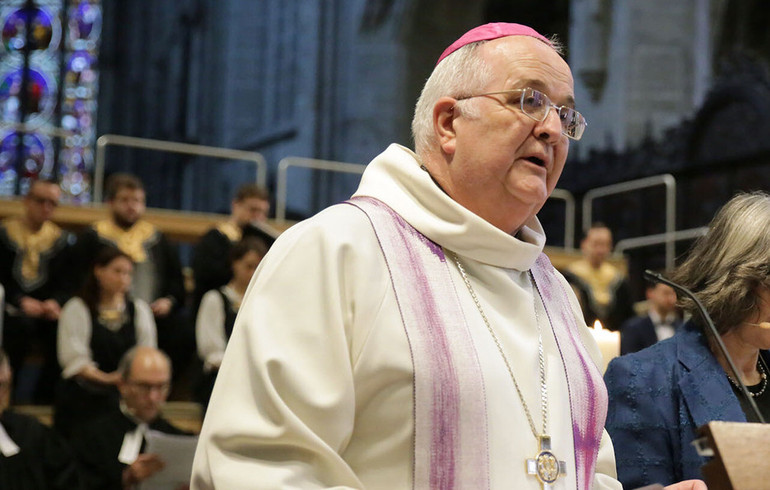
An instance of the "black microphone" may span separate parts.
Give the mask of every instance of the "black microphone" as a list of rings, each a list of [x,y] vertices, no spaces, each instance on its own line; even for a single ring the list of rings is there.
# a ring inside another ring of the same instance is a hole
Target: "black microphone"
[[[716,344],[726,360],[732,375],[739,385],[739,389],[759,422],[766,423],[754,400],[746,386],[742,381],[741,377],[716,328],[705,308],[695,294],[688,289],[665,278],[660,274],[650,270],[644,270],[644,277],[649,281],[655,283],[661,283],[669,286],[693,300],[698,310],[707,326],[707,330],[711,335]]]

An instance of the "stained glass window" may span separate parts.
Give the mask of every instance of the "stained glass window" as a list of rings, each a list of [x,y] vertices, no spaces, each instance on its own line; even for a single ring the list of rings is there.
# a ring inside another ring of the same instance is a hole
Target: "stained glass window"
[[[101,0],[71,0],[65,3],[61,0],[5,0],[0,8],[0,21],[2,25],[2,45],[0,49],[0,195],[23,194],[32,178],[56,178],[60,180],[66,201],[86,202],[91,200],[91,175],[93,171],[93,147],[95,140],[95,121],[98,90],[98,50],[101,31]]]

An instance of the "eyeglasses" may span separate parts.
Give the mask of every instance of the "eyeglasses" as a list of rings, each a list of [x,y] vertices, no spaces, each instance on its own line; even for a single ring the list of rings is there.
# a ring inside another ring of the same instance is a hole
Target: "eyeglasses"
[[[556,109],[562,126],[561,132],[570,139],[580,140],[587,125],[585,118],[576,110],[567,106],[558,106],[551,101],[548,96],[537,90],[530,88],[523,88],[479,94],[461,97],[456,100],[463,100],[478,97],[497,95],[506,95],[505,104],[512,106],[519,106],[522,112],[536,121],[544,121],[552,108]]]
[[[163,383],[155,384],[149,383],[135,382],[131,381],[129,383],[135,390],[144,395],[149,394],[153,391],[157,391],[164,395],[168,393],[170,389],[170,383]]]

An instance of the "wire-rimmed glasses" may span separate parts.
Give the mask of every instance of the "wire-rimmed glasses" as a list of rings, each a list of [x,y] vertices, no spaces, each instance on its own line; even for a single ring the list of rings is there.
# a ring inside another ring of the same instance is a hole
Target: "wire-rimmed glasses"
[[[537,121],[544,121],[548,115],[552,107],[557,110],[562,127],[561,132],[570,139],[580,140],[587,125],[585,118],[576,109],[566,106],[559,106],[553,103],[547,95],[537,90],[530,88],[522,88],[458,97],[457,100],[463,100],[478,97],[497,95],[506,95],[505,103],[511,106],[518,106],[524,114]]]

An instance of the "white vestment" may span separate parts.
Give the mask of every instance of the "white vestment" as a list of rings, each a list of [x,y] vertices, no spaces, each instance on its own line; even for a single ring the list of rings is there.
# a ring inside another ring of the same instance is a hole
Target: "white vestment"
[[[414,428],[413,371],[412,355],[383,255],[367,216],[351,205],[336,205],[285,231],[262,261],[244,299],[216,383],[203,426],[193,468],[192,489],[317,488],[412,489]],[[426,237],[459,256],[513,370],[539,432],[542,428],[538,366],[536,299],[528,272],[541,252],[546,238],[535,217],[513,238],[452,201],[421,168],[412,151],[394,144],[368,165],[356,195],[375,197],[386,204]],[[537,454],[538,446],[503,360],[454,263],[449,268],[476,349],[485,385],[489,451],[490,489],[541,489],[540,482],[526,472],[525,461]],[[567,462],[568,474],[551,485],[554,490],[576,489],[572,425],[565,372],[550,326],[541,318],[548,391],[548,428],[554,455]],[[614,453],[608,436],[604,432],[594,480],[595,489],[621,489],[615,478]],[[581,329],[585,346],[598,364],[600,353],[588,329]],[[570,291],[573,312],[579,324],[583,319],[576,300]]]

